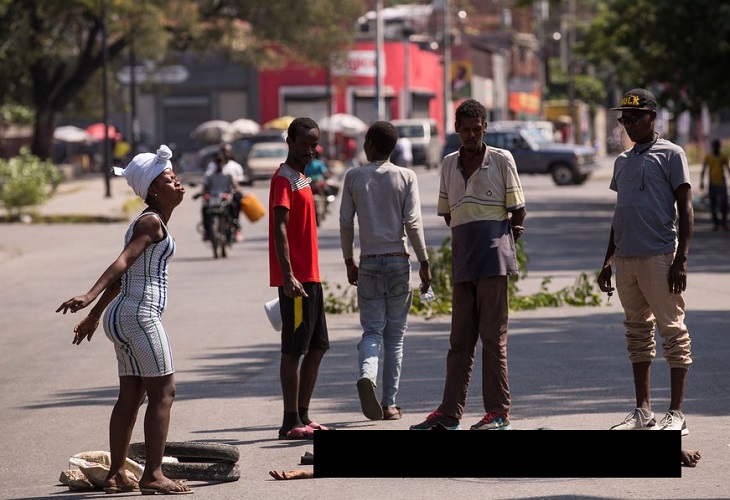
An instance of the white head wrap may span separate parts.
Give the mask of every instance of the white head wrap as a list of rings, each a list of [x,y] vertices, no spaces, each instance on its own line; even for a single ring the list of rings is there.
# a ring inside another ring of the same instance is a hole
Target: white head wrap
[[[149,187],[154,180],[159,174],[168,169],[172,169],[172,165],[170,161],[172,154],[171,150],[165,145],[161,145],[155,154],[151,153],[142,153],[135,156],[124,169],[117,167],[113,167],[114,174],[120,176],[124,176],[128,184],[141,199],[146,200]]]

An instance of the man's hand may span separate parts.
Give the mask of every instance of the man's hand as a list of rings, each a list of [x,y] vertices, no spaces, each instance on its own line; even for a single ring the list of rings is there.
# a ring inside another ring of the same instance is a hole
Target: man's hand
[[[352,259],[346,259],[345,261],[347,272],[348,283],[354,286],[358,286],[358,281],[359,269]]]
[[[611,285],[612,269],[609,264],[605,264],[597,278],[597,283],[601,291],[609,293],[609,297],[613,292],[615,288]]]
[[[685,267],[682,263],[678,263],[675,261],[672,265],[669,271],[668,277],[669,291],[674,294],[680,294],[686,290],[687,278],[687,272]]]
[[[285,278],[283,287],[285,295],[290,298],[303,297],[308,297],[308,296],[304,289],[302,284],[292,275],[287,278]]]

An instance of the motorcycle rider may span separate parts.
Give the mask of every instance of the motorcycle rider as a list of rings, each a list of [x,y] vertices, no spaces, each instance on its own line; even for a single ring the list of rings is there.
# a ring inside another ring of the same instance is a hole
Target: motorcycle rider
[[[219,154],[222,162],[223,173],[231,176],[236,186],[244,186],[246,183],[243,166],[235,160],[233,156],[233,148],[230,142],[225,142],[220,144],[220,150]],[[236,228],[237,238],[240,237],[240,218],[241,202],[243,194],[237,190],[233,190],[234,197],[231,206],[234,224]],[[214,159],[208,166],[205,175],[207,176],[215,172],[217,167]]]
[[[311,186],[315,193],[322,192],[325,196],[328,203],[334,200],[334,196],[338,193],[338,189],[327,181],[332,175],[326,163],[321,157],[324,151],[321,145],[318,145],[315,152],[314,156],[310,162],[306,165],[304,174],[311,179]]]
[[[232,219],[235,223],[238,213],[233,206],[236,204],[236,193],[240,194],[237,189],[233,178],[231,175],[224,172],[224,161],[222,155],[216,154],[213,159],[214,171],[203,178],[203,188],[202,192],[195,195],[196,199],[207,194],[213,196],[217,196],[223,193],[231,193],[233,196],[233,202],[229,205]],[[212,218],[206,202],[201,208],[204,231],[204,241],[209,241],[212,236],[211,234],[212,226],[211,222]],[[240,211],[240,201],[238,207]]]

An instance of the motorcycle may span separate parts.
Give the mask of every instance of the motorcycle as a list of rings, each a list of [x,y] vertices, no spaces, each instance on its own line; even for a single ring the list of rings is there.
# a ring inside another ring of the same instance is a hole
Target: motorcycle
[[[202,194],[203,200],[203,206],[209,220],[209,238],[213,251],[213,255],[215,259],[220,257],[225,258],[231,246],[236,240],[237,225],[233,219],[230,206],[234,198],[232,193],[224,192],[225,193],[214,194],[208,193]],[[201,234],[206,234],[206,230],[204,221],[199,221],[197,228]]]
[[[330,179],[315,181],[311,183],[315,203],[316,225],[319,226],[324,220],[329,211],[329,205],[335,200],[340,188],[336,182]]]

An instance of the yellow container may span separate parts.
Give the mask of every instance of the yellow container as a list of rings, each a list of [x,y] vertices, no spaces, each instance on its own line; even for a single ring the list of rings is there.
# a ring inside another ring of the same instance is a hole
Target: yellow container
[[[258,199],[253,193],[245,193],[241,200],[241,208],[248,219],[252,222],[256,222],[265,215],[265,211],[264,207]]]

